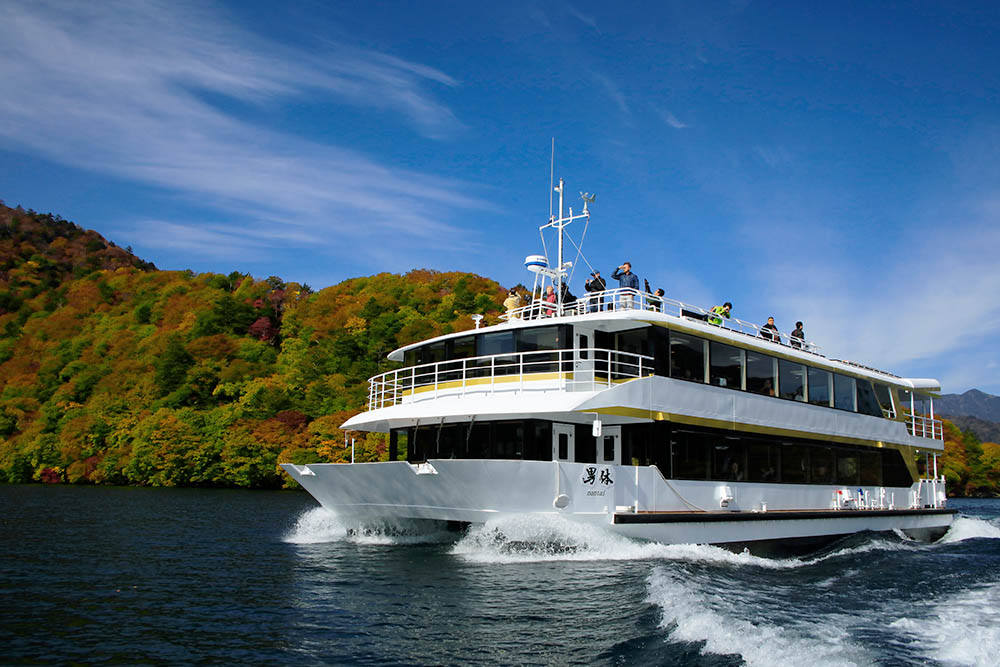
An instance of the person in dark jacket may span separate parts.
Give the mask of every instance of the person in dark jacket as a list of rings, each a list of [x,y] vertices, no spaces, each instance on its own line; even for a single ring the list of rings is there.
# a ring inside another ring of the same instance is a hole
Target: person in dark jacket
[[[796,327],[790,335],[790,343],[792,347],[799,348],[803,348],[805,336],[803,328],[803,322],[797,320]]]
[[[654,291],[652,290],[648,280],[644,280],[645,293],[648,295],[646,299],[649,309],[654,311],[661,312],[663,311],[663,298],[665,294],[664,290],[661,287]]]
[[[630,262],[625,262],[615,269],[611,275],[612,279],[618,280],[620,289],[631,289],[639,292],[640,288],[638,277],[631,271],[631,266]],[[619,297],[622,307],[627,309],[632,307],[633,296],[630,292]]]
[[[588,312],[595,312],[599,310],[604,311],[604,297],[596,293],[604,292],[607,288],[606,282],[601,275],[600,272],[595,270],[585,282],[585,291],[589,293],[588,300]]]
[[[768,317],[766,324],[761,327],[760,334],[762,338],[776,342],[780,342],[780,334],[774,323],[774,317]]]

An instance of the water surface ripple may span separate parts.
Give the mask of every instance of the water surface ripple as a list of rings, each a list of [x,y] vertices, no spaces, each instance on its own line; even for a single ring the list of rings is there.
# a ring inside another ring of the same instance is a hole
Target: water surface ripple
[[[456,536],[415,522],[356,531],[321,509],[305,493],[44,486],[0,486],[0,661],[7,663],[186,663],[190,662],[401,665],[530,664],[695,665],[995,665],[1000,654],[1000,500],[951,502],[963,514],[945,539],[935,545],[912,543],[892,534],[855,536],[809,558],[774,560],[703,546],[668,546],[637,542],[563,521],[521,518],[495,522]]]

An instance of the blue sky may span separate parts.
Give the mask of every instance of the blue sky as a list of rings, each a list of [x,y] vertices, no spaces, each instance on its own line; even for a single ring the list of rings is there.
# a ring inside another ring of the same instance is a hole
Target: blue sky
[[[548,217],[550,140],[556,139],[556,176],[566,179],[568,193],[597,192],[583,255],[606,273],[628,258],[641,278],[686,302],[709,306],[730,299],[737,317],[759,323],[772,314],[785,332],[799,319],[824,352],[913,377],[937,377],[947,393],[976,387],[1000,395],[1000,166],[1000,6],[996,3],[630,3],[114,2],[82,3],[8,0],[0,5],[0,200],[71,218],[164,268],[276,275],[320,288],[353,276],[418,268],[475,271],[507,285],[529,280],[522,258],[541,250],[537,229]],[[574,275],[573,291],[582,292],[583,271]]]

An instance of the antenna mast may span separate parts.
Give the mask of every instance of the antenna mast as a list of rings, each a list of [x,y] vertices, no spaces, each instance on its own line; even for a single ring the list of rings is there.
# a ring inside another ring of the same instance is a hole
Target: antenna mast
[[[589,220],[590,214],[588,205],[594,202],[595,196],[588,193],[580,193],[584,203],[582,213],[574,216],[572,207],[569,208],[568,216],[564,216],[564,180],[560,178],[558,186],[553,188],[553,192],[558,192],[559,198],[558,219],[550,213],[550,218],[548,223],[540,227],[540,232],[549,227],[553,227],[557,230],[558,238],[557,262],[556,266],[543,269],[540,273],[551,278],[557,293],[558,314],[562,315],[564,306],[563,301],[563,293],[564,275],[570,263],[564,262],[563,256],[564,242],[564,228],[576,220],[585,218]],[[552,196],[550,192],[550,200]]]
[[[549,220],[553,220],[553,195],[552,195],[554,184],[554,136],[551,140],[551,148],[550,171],[550,199]]]

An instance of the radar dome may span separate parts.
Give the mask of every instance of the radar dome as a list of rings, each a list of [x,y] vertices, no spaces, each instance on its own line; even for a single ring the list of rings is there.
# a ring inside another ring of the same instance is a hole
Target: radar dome
[[[547,268],[547,260],[545,256],[541,255],[530,255],[525,258],[524,264],[526,268],[533,273],[540,273],[543,269]]]

